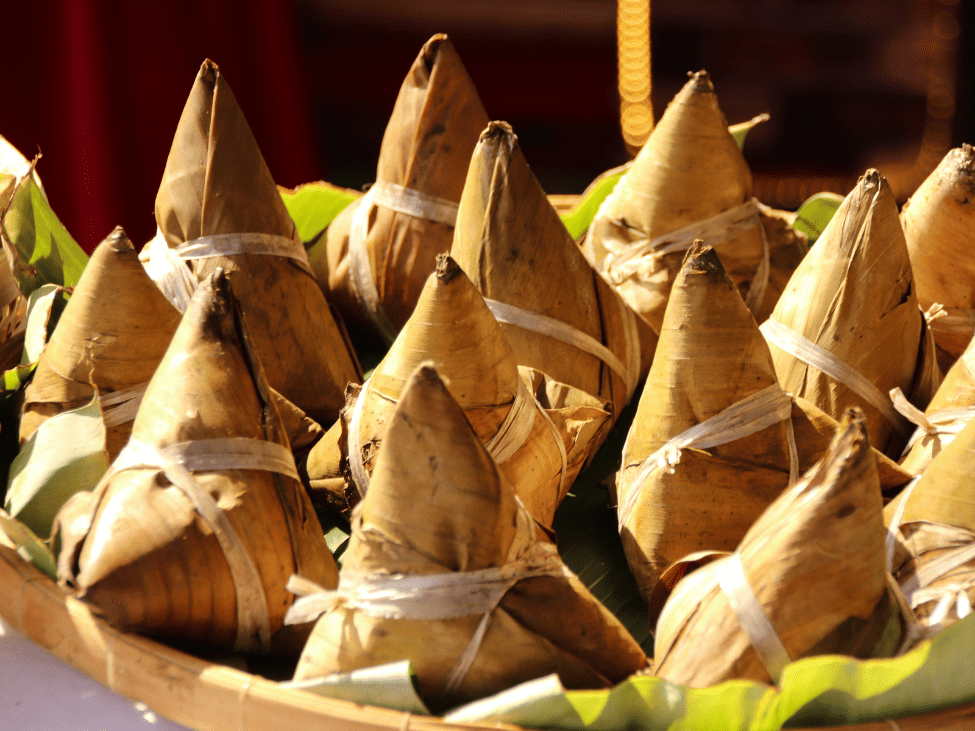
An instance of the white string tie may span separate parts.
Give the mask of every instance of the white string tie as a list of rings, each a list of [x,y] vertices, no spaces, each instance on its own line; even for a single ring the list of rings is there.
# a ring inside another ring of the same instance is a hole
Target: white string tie
[[[816,369],[848,388],[867,403],[874,407],[890,424],[894,430],[906,438],[911,436],[905,420],[896,409],[891,399],[876,386],[851,366],[834,354],[774,319],[770,318],[760,328],[766,340],[799,360]]]
[[[959,308],[945,308],[940,305],[933,305],[929,310],[933,315],[928,319],[928,323],[932,330],[952,334],[972,335],[975,331],[975,310]]]
[[[440,693],[448,696],[458,688],[469,670],[486,635],[491,615],[509,589],[523,579],[546,576],[571,577],[572,573],[563,563],[554,545],[537,542],[534,536],[534,520],[517,497],[517,528],[504,565],[473,571],[455,571],[433,574],[393,574],[340,572],[338,589],[328,590],[298,576],[292,576],[286,588],[298,596],[285,617],[286,625],[310,622],[332,610],[343,606],[376,618],[421,620],[442,620],[484,615],[469,643],[449,674]],[[361,513],[354,517],[354,534],[361,525]]]
[[[189,260],[219,257],[228,257],[245,254],[276,256],[289,259],[306,272],[314,277],[306,251],[296,234],[291,238],[272,234],[251,232],[210,235],[188,240],[171,249],[169,245],[158,226],[157,233],[139,257],[147,273],[167,299],[181,312],[185,312],[198,284],[198,279],[185,263]]]
[[[208,235],[185,241],[175,248],[176,253],[184,260],[234,256],[244,254],[274,256],[290,259],[306,272],[313,275],[306,250],[297,235],[289,237],[265,233],[246,232],[238,233]]]
[[[213,532],[226,558],[235,588],[238,626],[235,649],[244,652],[269,651],[271,635],[267,602],[259,572],[235,530],[210,493],[201,487],[191,473],[195,471],[213,471],[239,469],[250,469],[277,472],[298,479],[293,457],[288,449],[276,443],[246,438],[226,438],[177,443],[159,448],[132,437],[112,465],[107,476],[129,469],[159,469],[171,483],[184,494]]]
[[[633,482],[619,504],[618,525],[621,532],[634,507],[646,481],[655,472],[661,470],[672,472],[681,459],[681,451],[688,448],[705,449],[730,443],[759,432],[782,421],[788,421],[791,427],[792,397],[776,383],[750,395],[671,439],[644,460]],[[798,459],[793,430],[787,429],[790,454],[790,470],[789,485],[793,484],[798,476]],[[625,444],[624,453],[628,450]]]
[[[942,447],[947,445],[975,416],[975,405],[971,406],[937,410],[927,414],[919,409],[909,402],[899,387],[890,390],[890,396],[895,409],[909,421],[917,426],[902,453],[902,458],[911,450],[915,443],[926,437],[940,436]]]
[[[742,628],[774,683],[778,686],[785,666],[791,662],[791,658],[770,621],[748,580],[739,554],[735,552],[721,562],[716,572],[719,586],[727,599]]]
[[[714,216],[688,225],[651,239],[645,235],[606,255],[599,268],[611,283],[618,285],[627,279],[641,274],[650,261],[652,269],[666,255],[689,250],[698,239],[715,248],[755,227],[759,228],[763,244],[762,258],[745,299],[746,304],[751,312],[757,312],[767,288],[770,264],[768,244],[761,221],[757,199],[752,198],[742,204],[733,207]]]
[[[144,383],[125,389],[99,395],[99,401],[102,409],[105,428],[111,428],[134,420],[149,382]]]
[[[146,272],[166,298],[179,312],[184,313],[198,284],[197,278],[174,249],[170,248],[158,226],[156,234],[139,256]]]
[[[415,217],[454,226],[456,221],[458,204],[441,198],[427,195],[419,191],[392,183],[375,182],[360,201],[351,221],[349,233],[350,279],[353,293],[369,318],[387,341],[391,343],[395,338],[397,332],[384,308],[376,286],[375,277],[366,244],[369,231],[369,220],[373,207],[381,207]]]
[[[627,339],[627,349],[628,365],[624,365],[617,356],[604,345],[589,335],[562,321],[528,310],[495,300],[484,298],[485,302],[499,323],[507,324],[557,339],[593,356],[607,365],[626,385],[628,397],[634,392],[639,376],[639,341],[635,331],[635,320],[632,324],[633,333],[629,324],[624,318],[624,333]]]

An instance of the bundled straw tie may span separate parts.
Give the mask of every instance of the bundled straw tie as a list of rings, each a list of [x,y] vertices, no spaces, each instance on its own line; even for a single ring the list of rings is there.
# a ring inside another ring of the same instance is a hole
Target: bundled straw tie
[[[149,383],[145,382],[129,388],[99,395],[99,402],[103,412],[103,419],[106,428],[111,428],[134,420],[140,406],[147,387]]]
[[[747,397],[671,439],[643,461],[635,479],[618,509],[618,527],[621,532],[634,507],[646,481],[652,473],[663,468],[673,472],[673,466],[679,463],[682,450],[688,448],[705,449],[733,442],[761,431],[775,424],[786,420],[790,454],[790,467],[789,486],[798,478],[798,457],[791,417],[792,411],[792,397],[776,383]]]
[[[519,580],[539,576],[560,576],[568,572],[551,544],[536,544],[528,555],[515,563],[469,572],[456,572],[420,575],[392,574],[354,574],[342,572],[337,590],[328,590],[298,576],[291,576],[287,589],[299,596],[286,615],[285,624],[296,624],[311,621],[340,605],[360,610],[373,617],[393,619],[427,620],[452,619],[488,613],[496,607],[505,593]]]
[[[307,272],[312,273],[306,250],[297,236],[289,237],[265,233],[248,232],[205,236],[189,240],[177,246],[175,251],[184,260],[232,256],[246,254],[276,256],[291,259]]]
[[[975,334],[975,309],[945,308],[940,305],[935,305],[928,309],[932,314],[925,313],[926,320],[931,328],[936,331],[961,334]]]
[[[775,684],[779,684],[782,672],[787,664],[792,660],[749,583],[739,554],[735,551],[725,560],[721,562],[717,572],[718,584],[750,642]]]
[[[147,381],[128,388],[104,393],[94,387],[97,393],[105,427],[111,428],[134,420],[140,406],[149,382]],[[49,361],[46,366],[65,382],[73,382],[74,379],[63,374]]]
[[[888,527],[885,542],[885,556],[886,566],[888,573],[892,573],[893,569],[893,562],[899,529],[906,509],[907,503],[916,485],[920,479],[921,475],[914,477],[901,494],[899,503]]]
[[[361,200],[351,223],[349,233],[349,246],[351,281],[354,295],[363,306],[368,316],[389,342],[395,339],[396,332],[383,307],[377,290],[368,252],[365,245],[369,228],[369,216],[374,206],[380,206],[403,214],[444,224],[453,227],[456,223],[458,203],[425,194],[417,190],[391,183],[376,182]]]
[[[616,355],[605,346],[587,334],[564,322],[541,314],[491,299],[485,298],[485,302],[499,323],[510,325],[557,339],[601,360],[627,385],[627,399],[632,397],[638,383],[640,364],[640,344],[634,314],[621,299],[617,298],[624,325],[624,333],[626,342],[627,362],[625,366]]]
[[[910,451],[916,442],[927,436],[947,436],[951,438],[942,441],[943,446],[960,432],[975,416],[975,406],[953,408],[938,410],[928,414],[922,411],[909,402],[899,387],[890,390],[890,397],[894,407],[900,414],[917,427],[903,450],[902,458]]]
[[[909,597],[910,606],[914,609],[930,601],[937,601],[936,606],[928,617],[927,622],[932,634],[937,633],[940,629],[950,609],[954,606],[958,621],[972,613],[972,605],[967,592],[975,585],[975,576],[967,581],[960,583],[953,583],[948,585],[917,590]]]
[[[815,368],[850,389],[884,416],[897,433],[908,439],[911,433],[906,421],[895,407],[893,401],[872,383],[853,368],[834,354],[770,317],[760,328],[766,340],[808,365]]]
[[[920,567],[916,574],[901,585],[901,589],[908,601],[912,609],[941,594],[941,588],[929,588],[934,581],[948,575],[954,570],[966,564],[975,559],[975,535],[972,535],[972,542],[945,552],[936,559]]]
[[[156,284],[167,299],[181,312],[185,312],[198,284],[196,276],[185,264],[175,250],[170,248],[158,226],[157,233],[149,243],[147,249],[140,253],[140,258],[148,275]]]
[[[286,588],[298,596],[285,617],[286,625],[310,622],[338,606],[355,609],[371,617],[416,620],[443,620],[483,615],[474,635],[452,669],[440,692],[441,696],[451,695],[459,687],[474,661],[489,627],[491,614],[509,590],[520,580],[544,576],[572,576],[571,571],[562,562],[554,545],[534,541],[534,520],[518,499],[517,528],[505,565],[473,571],[416,575],[396,574],[368,574],[341,572],[337,590],[327,590],[299,576],[292,576]],[[354,530],[361,527],[361,511],[353,518]]]
[[[959,619],[971,613],[972,608],[965,591],[975,583],[975,576],[966,582],[937,587],[929,586],[935,581],[947,576],[953,571],[975,559],[975,535],[969,533],[971,541],[940,554],[938,558],[919,567],[915,574],[899,585],[912,610],[932,600],[940,601],[928,621],[931,626],[937,626],[950,608],[952,601],[956,601]],[[920,479],[920,474],[903,491],[901,499],[888,527],[886,542],[886,564],[888,572],[892,572],[897,539],[909,498]],[[951,527],[957,532],[963,529]]]
[[[761,232],[763,244],[762,259],[745,299],[746,305],[754,313],[761,303],[767,286],[770,266],[768,244],[760,218],[757,198],[751,198],[746,202],[707,219],[693,223],[652,239],[638,238],[619,250],[608,254],[601,264],[602,273],[616,286],[638,273],[645,267],[645,259],[649,258],[654,263],[666,255],[689,250],[698,239],[710,246],[717,247],[722,243],[733,239],[756,226]],[[596,218],[599,218],[606,204],[605,200]]]
[[[173,249],[167,243],[161,231],[157,227],[157,234],[148,245],[148,260],[143,262],[147,272],[170,302],[184,313],[199,281],[184,263],[189,260],[250,254],[284,257],[291,260],[298,266],[314,277],[307,253],[296,233],[292,238],[266,233],[237,233],[204,236],[184,242]]]
[[[459,203],[426,194],[420,191],[396,184],[384,182],[376,182],[370,189],[366,196],[372,205],[380,206],[401,213],[415,217],[441,223],[453,227],[456,223]]]
[[[226,515],[220,509],[209,492],[202,488],[191,473],[195,471],[213,471],[239,469],[261,470],[280,473],[298,480],[293,457],[288,449],[276,443],[246,438],[224,438],[183,442],[159,448],[133,438],[122,451],[103,480],[121,471],[135,469],[161,469],[168,480],[184,494],[213,532],[226,558],[235,588],[238,626],[235,648],[239,651],[269,650],[271,635],[267,602],[261,579],[256,567]]]
[[[567,456],[564,443],[551,419],[525,384],[524,380],[519,376],[516,395],[505,418],[495,434],[484,446],[497,464],[502,464],[516,453],[525,443],[533,428],[534,420],[530,417],[533,410],[543,418],[560,452],[562,467],[560,472],[559,495],[563,489],[567,463]],[[348,447],[350,468],[359,496],[364,498],[369,486],[370,479],[363,460],[360,433],[361,416],[369,383],[368,378],[359,391],[349,425]],[[371,392],[395,404],[394,399],[375,391]]]

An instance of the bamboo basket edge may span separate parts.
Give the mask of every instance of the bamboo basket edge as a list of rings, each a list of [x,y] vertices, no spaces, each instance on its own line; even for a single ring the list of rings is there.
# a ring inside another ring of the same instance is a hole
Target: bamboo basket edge
[[[239,728],[248,731],[280,729],[283,722],[296,728],[360,731],[380,731],[410,728],[419,731],[463,731],[497,729],[518,731],[518,727],[502,724],[454,724],[437,718],[357,704],[280,686],[275,682],[229,667],[205,661],[151,639],[116,629],[94,613],[88,605],[61,590],[53,581],[6,546],[0,545],[0,618],[37,646],[127,699],[146,703],[154,712],[174,722],[200,731],[227,726],[228,719],[237,718]]]
[[[460,724],[410,713],[362,705],[283,687],[272,681],[198,658],[145,637],[114,629],[86,604],[61,590],[53,581],[6,546],[0,545],[0,618],[39,647],[125,698],[146,704],[157,714],[179,724],[201,731],[224,726],[233,717],[242,731],[280,730],[282,723],[312,731],[326,728],[330,731],[387,731],[409,729],[417,731],[520,731],[520,727],[504,723]],[[896,727],[885,721],[835,727],[834,731],[965,731],[975,727],[975,702],[896,720]]]

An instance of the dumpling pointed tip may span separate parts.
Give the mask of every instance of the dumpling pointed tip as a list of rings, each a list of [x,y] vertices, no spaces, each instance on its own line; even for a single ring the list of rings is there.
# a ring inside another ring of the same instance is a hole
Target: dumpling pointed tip
[[[199,78],[204,81],[211,84],[215,83],[220,74],[219,66],[210,58],[206,58],[202,64],[198,76]]]
[[[442,48],[452,44],[447,34],[443,33],[436,33],[427,40],[421,51],[421,55],[427,63],[428,68],[432,68],[435,61]]]
[[[229,280],[226,269],[219,265],[208,278],[204,281],[210,284],[208,285],[215,288],[219,287],[222,288],[229,285]]]
[[[517,137],[513,131],[513,129],[509,123],[505,121],[491,121],[486,128],[481,134],[478,143],[482,143],[495,140],[504,140],[508,142],[509,146],[517,143]]]
[[[432,360],[427,360],[418,364],[407,380],[407,384],[404,393],[409,390],[418,385],[429,385],[438,386],[447,389],[441,377]]]
[[[703,241],[697,239],[688,251],[682,266],[690,272],[705,273],[711,273],[723,277],[726,272],[718,256],[712,247],[704,245]]]
[[[887,180],[880,171],[874,168],[870,168],[862,175],[853,191],[849,194],[848,199],[857,204],[866,204],[873,205],[883,198],[889,198],[893,202],[893,193]],[[896,203],[892,210],[896,211]]]
[[[463,271],[454,259],[447,254],[440,254],[437,256],[436,277],[439,282],[445,284],[450,282],[457,278]]]
[[[881,173],[876,168],[870,168],[863,175],[862,179],[866,184],[879,186],[885,179]]]
[[[134,250],[134,246],[124,230],[122,226],[116,226],[110,234],[105,238],[103,243],[113,251],[119,253]]]
[[[961,145],[952,149],[947,153],[939,164],[937,169],[932,175],[937,174],[938,170],[945,170],[954,172],[954,174],[968,177],[975,174],[975,146],[968,143],[962,143]]]
[[[233,297],[228,274],[223,267],[217,267],[213,273],[200,282],[192,300],[199,300],[205,308],[214,308],[222,311],[230,308]]]
[[[703,69],[696,72],[688,72],[689,81],[688,85],[694,92],[701,93],[714,93],[714,89],[713,84],[707,71]]]
[[[838,429],[838,434],[850,434],[857,441],[865,441],[868,448],[869,444],[869,438],[867,432],[867,420],[865,414],[861,409],[854,407],[846,410],[842,415]]]
[[[841,429],[845,430],[852,427],[857,429],[862,428],[866,422],[866,418],[862,410],[854,407],[846,410],[843,414],[841,420]]]
[[[859,408],[850,408],[843,413],[834,436],[820,464],[827,468],[830,463],[835,463],[839,465],[861,465],[865,464],[862,460],[870,457],[870,441],[867,429],[867,419],[863,411]]]

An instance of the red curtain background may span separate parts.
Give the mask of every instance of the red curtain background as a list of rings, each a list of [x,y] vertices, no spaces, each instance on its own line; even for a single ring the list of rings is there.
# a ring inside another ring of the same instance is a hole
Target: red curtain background
[[[154,198],[181,110],[202,60],[215,59],[236,94],[276,181],[289,187],[321,178],[352,188],[372,181],[382,134],[402,79],[423,42],[435,31],[449,32],[491,117],[510,121],[542,186],[550,193],[580,192],[595,175],[628,159],[619,134],[614,0],[245,0],[172,0],[163,4],[114,0],[31,0],[5,3],[0,18],[4,65],[0,77],[0,132],[27,156],[43,151],[39,169],[54,210],[81,245],[89,251],[116,225],[123,225],[137,246],[152,236]],[[876,0],[773,3],[776,13],[759,0],[653,0],[654,110],[658,118],[691,69],[708,68],[730,123],[768,110],[773,118],[749,135],[746,153],[761,200],[778,207],[795,208],[823,176],[854,181],[867,167],[917,155],[927,107],[924,57],[936,40],[939,13],[956,16],[957,74],[953,143],[974,142],[970,35],[974,4],[942,0]],[[846,23],[840,12],[867,14],[879,23]],[[785,190],[784,180],[799,177],[810,183]]]
[[[44,157],[37,166],[54,210],[78,242],[89,251],[117,225],[122,225],[138,247],[154,234],[154,198],[181,111],[201,63],[207,56],[216,61],[236,94],[274,176],[282,184],[291,186],[320,178],[320,166],[296,42],[292,3],[255,0],[174,1],[159,3],[66,0],[62,2],[5,3],[0,18],[5,64],[0,79],[0,133],[30,158],[40,149]]]

